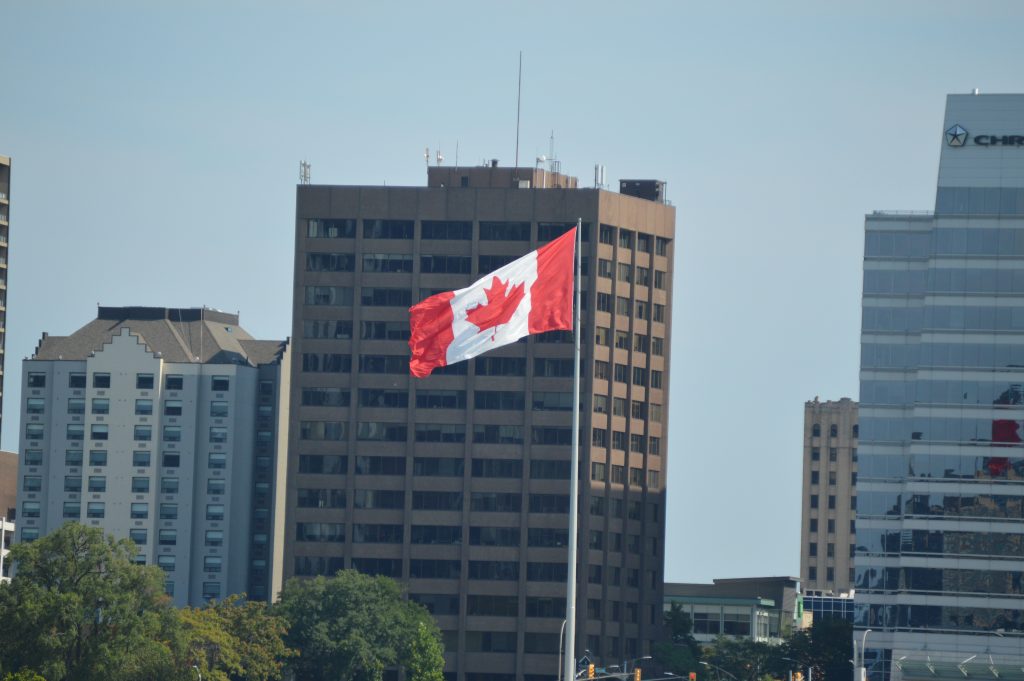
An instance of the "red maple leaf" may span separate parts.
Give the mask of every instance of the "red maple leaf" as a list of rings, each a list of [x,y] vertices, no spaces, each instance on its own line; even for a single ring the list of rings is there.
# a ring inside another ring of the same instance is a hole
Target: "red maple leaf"
[[[479,304],[471,308],[467,308],[467,320],[478,327],[482,331],[507,323],[512,317],[525,295],[525,284],[521,282],[506,293],[508,282],[502,282],[498,277],[494,275],[490,288],[483,289],[488,299],[486,304]]]

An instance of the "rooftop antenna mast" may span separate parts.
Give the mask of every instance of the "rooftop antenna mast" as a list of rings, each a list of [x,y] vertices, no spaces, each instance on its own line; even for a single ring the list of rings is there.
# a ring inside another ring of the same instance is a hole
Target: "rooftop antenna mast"
[[[517,180],[518,178],[519,139],[520,129],[521,95],[522,71],[522,50],[519,53],[519,72],[518,79],[517,102],[516,142],[515,153],[515,164],[514,166]]]
[[[300,175],[299,179],[301,184],[306,185],[310,184],[310,176],[311,164],[304,160],[300,161]]]

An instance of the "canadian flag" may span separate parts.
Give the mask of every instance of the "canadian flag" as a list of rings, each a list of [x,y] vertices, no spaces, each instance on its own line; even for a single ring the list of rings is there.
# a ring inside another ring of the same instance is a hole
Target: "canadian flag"
[[[498,269],[466,288],[431,296],[410,308],[410,373],[418,378],[428,376],[434,368],[462,361],[516,341],[524,336],[548,331],[573,329],[573,282],[576,227],[547,244]]]

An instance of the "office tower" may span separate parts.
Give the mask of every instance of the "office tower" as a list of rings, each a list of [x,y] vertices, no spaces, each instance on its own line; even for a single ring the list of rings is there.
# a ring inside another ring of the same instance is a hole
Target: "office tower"
[[[282,547],[281,522],[275,522],[275,507],[281,507],[284,488],[284,450],[289,360],[286,341],[255,340],[239,325],[239,316],[204,308],[100,307],[96,319],[66,337],[43,335],[33,356],[23,362],[21,460],[18,525],[20,541],[31,541],[72,520],[136,541],[139,562],[160,565],[166,572],[166,588],[179,607],[246,591],[252,599],[268,599],[280,588]]]
[[[624,182],[622,193],[578,188],[575,178],[534,168],[500,168],[496,162],[485,168],[429,168],[427,187],[298,186],[293,340],[297,366],[291,399],[286,572],[293,575],[332,574],[341,567],[388,575],[406,582],[411,597],[429,606],[445,635],[448,678],[464,681],[531,681],[555,674],[565,603],[573,358],[572,333],[556,332],[535,336],[417,380],[408,375],[408,306],[434,293],[458,289],[567,231],[582,217],[583,288],[580,543],[577,650],[609,663],[645,656],[661,622],[671,278],[675,210],[662,200],[664,184],[652,181]]]
[[[5,354],[6,326],[6,307],[8,271],[8,248],[10,209],[11,171],[11,158],[4,156],[0,156],[0,428],[2,428],[4,366]]]
[[[855,639],[859,645],[868,628],[865,664],[872,679],[1020,675],[1024,654],[1024,591],[1021,574],[1024,540],[1024,461],[1020,423],[1024,417],[1024,103],[1024,95],[952,95],[947,98],[944,127],[933,132],[941,145],[935,211],[927,213],[874,212],[866,217],[860,407]]]
[[[848,398],[832,401],[820,402],[816,399],[805,403],[804,426],[801,544],[801,578],[805,594],[831,595],[849,592],[854,581],[853,562],[855,547],[854,523],[856,503],[857,449],[858,426],[857,421],[857,403]]]

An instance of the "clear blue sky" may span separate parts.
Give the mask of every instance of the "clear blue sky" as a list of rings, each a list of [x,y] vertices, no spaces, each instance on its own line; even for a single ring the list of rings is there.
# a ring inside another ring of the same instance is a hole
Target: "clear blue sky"
[[[263,3],[10,2],[0,2],[0,153],[13,158],[4,449],[17,448],[20,360],[31,354],[42,331],[65,335],[95,317],[95,305],[210,306],[241,313],[243,326],[260,338],[283,338],[290,330],[294,195],[300,158],[310,160],[314,183],[424,185],[423,148],[440,146],[449,162],[474,163],[491,156],[511,165],[514,152],[517,52],[524,52],[521,161],[547,152],[551,131],[564,169],[589,185],[595,162],[605,163],[612,186],[622,177],[663,178],[678,212],[673,313],[667,579],[678,581],[798,572],[802,413],[805,399],[857,397],[863,214],[875,209],[930,209],[933,202],[945,94],[950,92],[1024,92],[1024,5],[1013,2],[644,2],[495,2]]]

